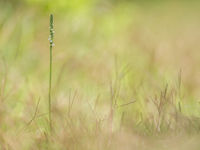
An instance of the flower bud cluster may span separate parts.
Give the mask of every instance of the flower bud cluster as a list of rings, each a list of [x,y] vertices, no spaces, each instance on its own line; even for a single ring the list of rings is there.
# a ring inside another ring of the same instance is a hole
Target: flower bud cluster
[[[49,26],[50,30],[50,34],[48,39],[50,43],[51,48],[52,47],[56,45],[53,43],[53,42],[55,30],[54,32],[54,23],[53,16],[51,13],[50,18],[50,28]]]

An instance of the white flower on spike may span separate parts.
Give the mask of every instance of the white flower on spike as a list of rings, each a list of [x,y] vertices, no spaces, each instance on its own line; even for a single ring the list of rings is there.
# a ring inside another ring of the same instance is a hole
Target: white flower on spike
[[[55,30],[54,32],[53,18],[53,16],[50,16],[50,28],[49,26],[50,30],[50,34],[48,39],[50,43],[50,45],[52,48],[55,44],[53,42]]]

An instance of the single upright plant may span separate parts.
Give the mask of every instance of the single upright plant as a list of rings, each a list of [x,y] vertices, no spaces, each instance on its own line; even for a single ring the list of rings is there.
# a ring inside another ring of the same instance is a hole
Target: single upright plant
[[[50,28],[49,26],[50,32],[49,38],[50,48],[50,57],[49,72],[49,100],[48,98],[49,102],[48,106],[49,118],[49,124],[50,130],[52,129],[52,125],[51,110],[51,99],[52,95],[51,92],[52,94],[51,88],[52,90],[52,50],[54,45],[53,41],[54,37],[54,23],[53,14],[51,14],[50,17]]]

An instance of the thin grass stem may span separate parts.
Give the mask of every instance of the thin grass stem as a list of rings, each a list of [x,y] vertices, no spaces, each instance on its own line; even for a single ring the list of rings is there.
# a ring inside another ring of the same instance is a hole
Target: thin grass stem
[[[52,52],[54,44],[53,42],[54,34],[54,28],[53,21],[54,23],[53,16],[51,13],[50,18],[50,35],[49,39],[50,45],[49,65],[49,99],[48,97],[49,103],[48,101],[49,105],[48,103],[49,108],[48,106],[49,118],[49,126],[51,132],[52,129],[52,113],[51,109],[52,97],[52,56],[53,58]]]

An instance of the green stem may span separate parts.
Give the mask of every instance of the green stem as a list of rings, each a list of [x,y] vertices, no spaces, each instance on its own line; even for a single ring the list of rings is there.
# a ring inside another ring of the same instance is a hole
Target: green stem
[[[54,28],[53,24],[54,20],[53,21],[53,16],[51,13],[50,18],[50,35],[49,39],[50,43],[50,57],[49,72],[49,122],[50,132],[52,129],[52,117],[51,104],[51,100],[52,94],[51,96],[52,90],[51,92],[52,88],[52,51],[54,43],[53,44],[54,32]]]
[[[49,75],[49,123],[50,131],[52,129],[52,125],[51,112],[51,94],[52,80],[52,46],[50,46],[50,59],[49,70],[50,68]]]

